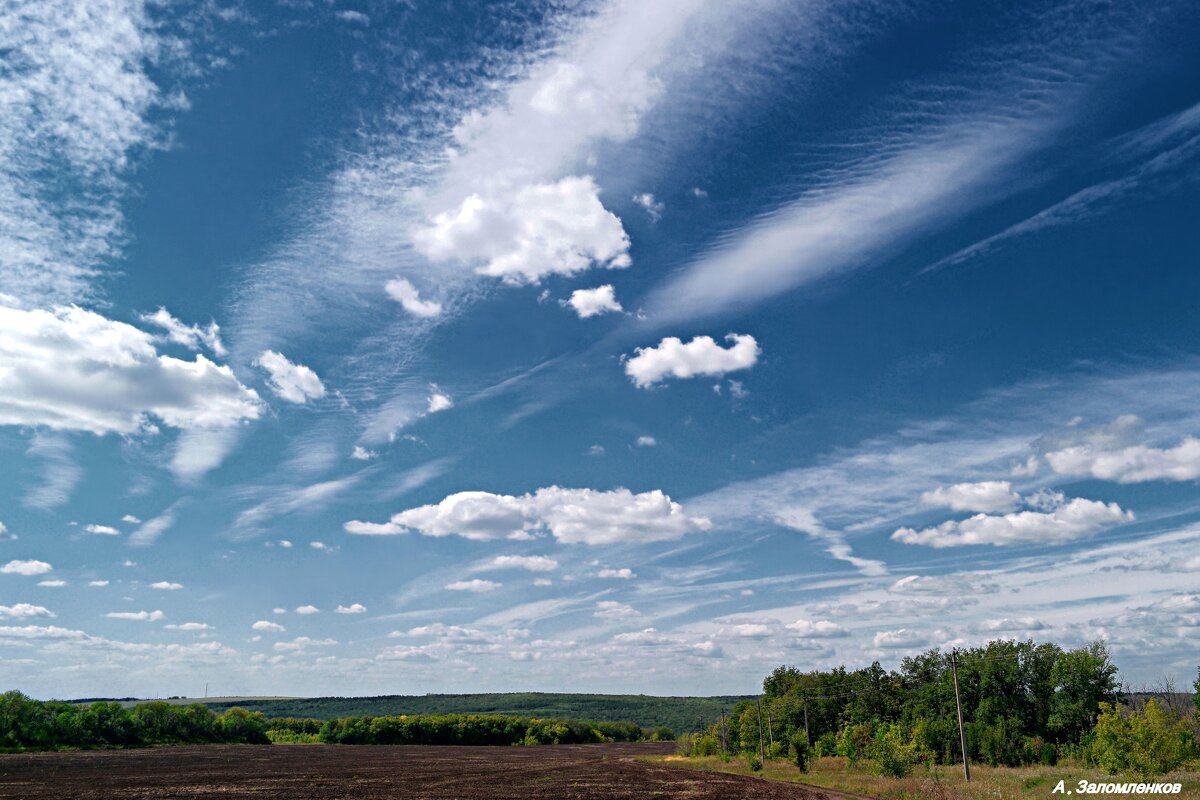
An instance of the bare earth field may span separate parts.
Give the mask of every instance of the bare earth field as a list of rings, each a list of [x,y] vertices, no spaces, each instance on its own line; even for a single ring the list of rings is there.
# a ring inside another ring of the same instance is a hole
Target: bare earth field
[[[847,797],[833,792],[744,776],[694,770],[637,760],[639,756],[667,755],[675,749],[672,743],[577,745],[500,748],[474,747],[273,745],[269,746],[211,745],[122,750],[0,755],[0,798],[81,798],[135,800],[149,798],[220,798],[224,800],[349,800],[522,798],[616,800],[651,797],[726,800],[821,800]]]

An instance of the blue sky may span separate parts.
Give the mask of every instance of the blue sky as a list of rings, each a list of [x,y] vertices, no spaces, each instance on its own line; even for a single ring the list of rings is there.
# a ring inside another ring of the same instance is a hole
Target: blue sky
[[[1075,645],[1104,637],[1131,683],[1191,674],[1200,624],[1200,363],[1196,320],[1200,144],[1200,12],[1191,3],[673,2],[459,3],[42,2],[8,9],[0,33],[0,643],[7,683],[40,696],[219,694],[353,694],[520,690],[704,694],[751,691],[774,665],[896,664],[911,652],[1017,636]]]

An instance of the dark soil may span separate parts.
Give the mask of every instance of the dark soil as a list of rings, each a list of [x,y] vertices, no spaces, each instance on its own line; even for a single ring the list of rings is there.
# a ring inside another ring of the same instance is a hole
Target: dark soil
[[[732,775],[697,771],[635,760],[638,755],[662,755],[673,751],[672,745],[651,743],[514,747],[274,745],[268,746],[211,745],[125,750],[0,755],[0,798],[61,798],[138,800],[148,798],[220,798],[224,800],[349,800],[522,798],[543,799],[617,800],[650,798],[821,800],[838,796],[815,788]]]

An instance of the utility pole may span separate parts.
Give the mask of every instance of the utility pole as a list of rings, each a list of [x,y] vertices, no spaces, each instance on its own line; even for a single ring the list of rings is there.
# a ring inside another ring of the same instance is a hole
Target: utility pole
[[[763,735],[762,724],[762,719],[761,700],[757,700],[757,715],[756,713],[758,729],[760,764],[765,765],[765,755]]]
[[[811,737],[809,731],[808,712],[807,697],[803,698],[804,710],[804,724],[807,742],[811,747]]]
[[[773,728],[772,715],[769,707],[768,706],[767,715],[769,740],[772,750],[774,747]]]
[[[962,751],[965,780],[969,784],[971,779],[965,731],[963,724],[961,703],[959,691],[956,660],[956,650],[952,650],[951,655],[951,663],[955,696],[958,724],[960,735],[960,742]]]
[[[207,699],[208,695],[209,684],[206,682],[204,693],[204,698]]]

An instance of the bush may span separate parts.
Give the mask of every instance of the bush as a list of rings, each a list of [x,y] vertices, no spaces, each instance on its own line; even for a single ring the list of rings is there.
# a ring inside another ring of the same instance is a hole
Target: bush
[[[1092,742],[1092,754],[1097,764],[1109,774],[1129,773],[1148,778],[1160,776],[1176,769],[1197,755],[1197,744],[1186,721],[1172,715],[1155,700],[1150,699],[1142,712],[1129,712],[1123,707],[1102,702]]]
[[[664,741],[674,741],[676,737],[672,729],[666,726],[658,726],[653,728],[648,740],[657,742]]]
[[[870,749],[870,753],[880,774],[897,778],[908,777],[917,761],[917,745],[908,740],[905,730],[899,725],[893,724],[879,729]]]
[[[840,730],[836,742],[836,754],[847,758],[850,764],[854,765],[861,759],[868,756],[874,737],[873,727],[868,723],[853,725],[847,725]]]
[[[753,771],[761,771],[763,767],[763,763],[756,752],[751,752],[747,754],[747,761],[749,768]]]
[[[819,757],[832,756],[837,755],[837,737],[834,732],[828,731],[821,735],[818,739],[815,746],[815,755]]]
[[[769,744],[766,750],[766,756],[767,760],[777,760],[785,757],[787,745],[783,742],[776,741]]]
[[[790,742],[792,755],[794,762],[801,772],[807,772],[809,767],[812,756],[812,751],[806,734],[802,732],[796,732],[791,737]]]

